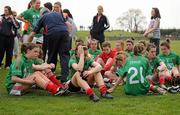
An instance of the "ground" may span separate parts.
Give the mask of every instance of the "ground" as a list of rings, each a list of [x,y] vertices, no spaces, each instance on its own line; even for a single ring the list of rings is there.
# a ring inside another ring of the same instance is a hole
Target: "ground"
[[[179,110],[180,105],[179,100],[180,102],[180,93],[176,94],[168,94],[164,96],[159,95],[137,96],[129,96],[125,95],[122,87],[120,87],[111,95],[115,96],[113,100],[102,99],[97,103],[91,102],[85,94],[73,94],[69,96],[54,96],[44,91],[40,90],[32,90],[27,94],[23,96],[19,97],[8,96],[6,91],[5,88],[4,83],[5,77],[7,73],[7,70],[1,68],[0,73],[0,115],[13,115],[11,114],[20,115],[20,114],[27,115],[45,115],[43,114],[50,115],[58,115],[56,114],[63,115],[87,115],[85,114],[92,115],[103,115],[101,114],[110,115],[119,115],[123,114],[130,115],[138,114],[149,115],[157,115],[161,114],[166,115],[172,114],[170,115],[179,115],[180,113],[180,108]],[[173,50],[179,54],[180,56],[180,41],[173,41],[171,44]],[[98,96],[100,95],[97,89],[95,89]],[[111,42],[114,46],[115,42]]]

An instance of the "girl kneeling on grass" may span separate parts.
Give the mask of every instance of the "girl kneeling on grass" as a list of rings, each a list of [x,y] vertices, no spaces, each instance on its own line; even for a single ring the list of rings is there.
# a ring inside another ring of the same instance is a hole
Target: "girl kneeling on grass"
[[[109,92],[113,92],[118,85],[122,80],[125,76],[126,78],[126,80],[124,88],[125,89],[125,93],[129,95],[144,95],[148,93],[150,91],[148,90],[159,92],[159,88],[155,87],[157,86],[150,85],[146,77],[146,75],[148,71],[149,66],[148,61],[144,56],[143,57],[141,53],[143,50],[143,46],[142,48],[141,44],[136,44],[134,48],[134,55],[132,57],[128,57],[125,64],[122,69],[118,69],[117,71],[117,75],[121,77],[120,78],[112,88],[107,91]]]
[[[72,56],[69,62],[69,70],[70,68],[69,74],[70,72],[68,79],[70,79],[70,82],[66,83],[68,84],[68,90],[71,92],[79,92],[81,89],[85,90],[86,93],[92,101],[96,102],[99,101],[99,97],[95,95],[94,91],[93,90],[90,86],[94,84],[94,81],[98,87],[101,93],[101,96],[104,98],[110,99],[114,98],[108,93],[107,94],[107,89],[104,83],[102,76],[100,72],[102,68],[99,64],[89,57],[88,56],[88,51],[86,46],[83,46],[83,44],[78,44],[76,50],[76,54]]]
[[[54,64],[48,64],[40,62],[38,58],[39,57],[40,47],[32,43],[26,43],[21,45],[21,56],[19,56],[15,62],[10,66],[10,69],[5,82],[6,89],[7,87],[8,94],[13,95],[18,95],[18,96],[22,95],[23,92],[32,87],[32,85],[36,84],[38,86],[50,92],[55,95],[58,95],[63,93],[64,91],[62,88],[62,84],[57,80],[55,76],[51,71],[50,69],[54,68]]]

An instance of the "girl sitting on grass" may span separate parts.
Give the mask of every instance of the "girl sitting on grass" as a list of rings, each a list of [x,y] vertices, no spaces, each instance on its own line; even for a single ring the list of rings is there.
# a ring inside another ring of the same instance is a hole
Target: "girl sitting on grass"
[[[70,81],[71,82],[67,82],[68,90],[71,92],[77,92],[81,91],[81,87],[84,90],[91,100],[95,102],[99,101],[99,97],[95,95],[94,91],[93,90],[90,86],[94,85],[95,82],[96,84],[99,88],[100,94],[101,92],[101,97],[109,99],[110,99],[114,98],[107,92],[107,89],[104,83],[102,76],[100,72],[102,68],[100,65],[88,56],[88,51],[87,47],[82,44],[78,44],[76,48],[76,54],[74,54],[71,58],[69,62],[69,73],[70,73],[68,78]]]
[[[35,44],[31,43],[26,43],[21,45],[21,56],[19,56],[15,62],[10,66],[10,69],[5,82],[5,85],[7,89],[9,95],[14,95],[21,96],[23,92],[32,87],[32,85],[36,84],[38,86],[50,92],[55,95],[63,94],[64,90],[61,83],[57,80],[55,76],[51,71],[50,69],[54,68],[54,64],[49,64],[43,63],[38,59],[40,51],[40,47]]]
[[[143,50],[143,48],[141,44],[136,44],[134,48],[134,55],[131,57],[127,58],[125,65],[120,69],[118,69],[116,73],[120,78],[112,88],[107,91],[109,92],[113,92],[118,85],[120,83],[125,76],[126,78],[126,80],[124,88],[127,95],[146,95],[149,91],[150,90],[156,92],[157,92],[164,93],[162,92],[161,92],[161,88],[151,85],[149,83],[146,77],[146,75],[148,71],[149,67],[148,61],[144,56],[143,57],[141,53]]]
[[[126,61],[127,55],[124,51],[120,51],[122,52],[117,53],[115,60],[115,63],[113,65],[110,70],[105,72],[104,77],[109,79],[109,82],[112,83],[113,81],[117,81],[118,80],[118,76],[116,75],[116,71],[121,68],[123,68],[123,64],[124,65]]]

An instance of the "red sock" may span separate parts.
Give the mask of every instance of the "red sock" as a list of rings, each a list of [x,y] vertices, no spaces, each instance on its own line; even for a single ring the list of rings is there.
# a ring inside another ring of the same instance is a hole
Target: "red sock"
[[[168,76],[167,79],[168,81],[172,81],[172,77],[170,76]]]
[[[52,92],[52,94],[55,94],[60,87],[59,87],[50,81],[47,85],[46,88],[47,91]]]
[[[86,93],[89,97],[90,96],[94,94],[94,92],[92,88],[88,88],[86,91]]]
[[[153,85],[152,80],[148,79],[148,81],[150,85],[150,89],[148,90],[153,91]]]
[[[99,85],[99,89],[101,93],[102,94],[103,94],[107,92],[107,89],[105,85],[101,85],[100,87]]]
[[[150,91],[153,91],[154,90],[153,86],[154,87],[151,83],[150,86]]]
[[[109,82],[112,83],[114,79],[110,78],[112,79],[109,79]]]
[[[55,84],[60,87],[62,87],[62,85],[60,81],[56,79],[56,77],[57,76],[53,75],[48,78]]]
[[[160,85],[163,85],[165,82],[165,77],[162,75],[160,75],[159,78]]]

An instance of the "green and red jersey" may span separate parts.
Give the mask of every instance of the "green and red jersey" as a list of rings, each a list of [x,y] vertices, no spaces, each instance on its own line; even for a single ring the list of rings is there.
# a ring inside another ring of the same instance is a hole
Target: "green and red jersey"
[[[6,78],[5,85],[8,91],[10,91],[15,83],[13,83],[12,79],[11,81],[12,77],[12,76],[16,76],[20,78],[25,78],[32,74],[34,71],[32,68],[32,64],[40,64],[43,62],[37,59],[32,59],[28,60],[24,54],[23,54],[20,59],[20,61],[17,67],[17,62],[15,61],[11,64],[10,69]]]
[[[69,61],[69,66],[68,64],[69,68],[69,73],[68,80],[70,80],[77,71],[72,67],[72,64],[75,64],[73,63],[78,64],[79,63],[79,59],[81,58],[77,57],[75,56],[77,55],[73,55],[73,57],[72,55]],[[86,58],[84,61],[84,66],[83,71],[90,69],[88,68],[91,67],[93,62],[94,62],[94,60],[90,58]]]
[[[175,53],[171,51],[170,52],[168,55],[162,54],[159,55],[159,57],[166,65],[168,69],[168,70],[172,70],[172,68],[178,65],[180,65],[180,57]]]
[[[159,57],[155,57],[154,59],[149,60],[147,56],[148,55],[144,56],[148,59],[149,64],[148,75],[153,75],[155,68],[156,70],[159,65],[160,67],[160,63],[161,61]]]
[[[88,48],[88,53],[92,55],[93,59],[95,60],[97,56],[101,53],[101,51],[97,49],[93,52],[91,48],[89,50]]]
[[[40,10],[36,10],[35,8],[31,8],[27,10],[20,14],[24,19],[29,21],[30,25],[28,26],[28,30],[27,32],[29,35],[31,31],[30,24],[31,25],[33,29],[35,27],[37,23],[40,18]],[[39,38],[39,37],[43,36],[40,34],[36,34],[35,37]]]
[[[125,93],[131,95],[142,95],[146,94],[149,90],[150,85],[149,84],[148,80],[146,78],[146,74],[148,70],[148,60],[140,55],[138,56],[134,56],[130,57],[127,59],[125,64],[122,69],[118,69],[117,71],[117,75],[121,77],[126,77],[124,76],[128,77],[126,79],[126,83],[124,89],[125,89]]]

